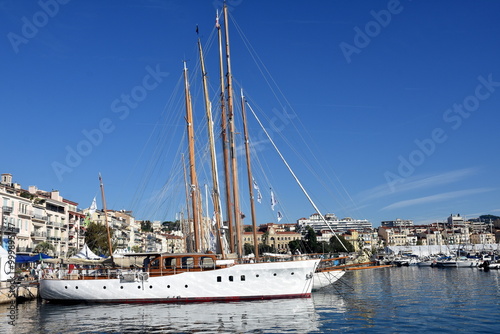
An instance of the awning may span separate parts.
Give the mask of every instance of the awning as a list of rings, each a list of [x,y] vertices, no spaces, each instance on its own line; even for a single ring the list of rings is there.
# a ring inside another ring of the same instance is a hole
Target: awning
[[[53,258],[47,255],[48,254],[41,253],[33,256],[23,255],[16,255],[16,263],[27,263],[34,262],[47,259],[51,259]]]

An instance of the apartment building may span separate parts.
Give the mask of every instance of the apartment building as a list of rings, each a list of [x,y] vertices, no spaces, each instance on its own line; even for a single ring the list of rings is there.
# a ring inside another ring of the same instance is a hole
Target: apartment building
[[[6,173],[0,175],[0,194],[2,202],[2,231],[3,238],[10,234],[15,241],[15,248],[17,253],[29,253],[34,251],[37,246],[45,243],[52,249],[48,250],[49,255],[65,257],[71,249],[79,249],[84,243],[80,227],[82,215],[78,213],[77,203],[63,198],[56,189],[49,192],[40,190],[34,186],[30,186],[27,191],[18,184],[13,182],[12,174]],[[13,230],[8,231],[7,226],[14,226]]]
[[[314,213],[307,218],[301,218],[297,220],[297,225],[299,229],[303,230],[306,226],[310,226],[317,232],[323,230],[332,229],[337,232],[346,232],[352,230],[362,231],[366,229],[371,229],[372,225],[369,221],[365,219],[361,220],[348,217],[340,219],[333,213],[328,213],[323,216],[324,221],[318,213]]]

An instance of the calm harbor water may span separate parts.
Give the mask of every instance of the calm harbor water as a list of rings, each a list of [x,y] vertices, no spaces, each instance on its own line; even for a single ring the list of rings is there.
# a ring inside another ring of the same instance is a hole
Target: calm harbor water
[[[20,305],[15,327],[8,325],[8,310],[6,305],[0,305],[0,333],[218,333],[222,332],[235,333],[309,333],[352,332],[375,333],[434,332],[496,333],[500,332],[500,271],[483,272],[472,268],[432,268],[404,267],[347,272],[342,279],[327,289],[313,293],[313,298],[269,301],[222,303],[138,305],[129,304],[109,305],[60,305],[31,302]]]

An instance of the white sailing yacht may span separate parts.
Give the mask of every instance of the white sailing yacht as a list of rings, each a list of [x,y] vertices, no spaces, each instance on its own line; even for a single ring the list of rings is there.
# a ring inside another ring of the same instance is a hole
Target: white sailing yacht
[[[60,278],[40,280],[40,295],[44,300],[61,302],[72,301],[133,303],[230,301],[237,300],[252,300],[282,298],[310,298],[313,285],[313,277],[320,261],[319,259],[309,259],[305,256],[292,261],[272,262],[240,263],[234,259],[228,259],[224,254],[224,247],[220,246],[221,254],[200,253],[200,241],[197,218],[199,198],[192,189],[192,218],[194,229],[194,253],[175,254],[159,253],[153,254],[149,266],[143,270],[110,268],[103,270],[97,270],[88,275],[79,274]],[[187,69],[184,66],[186,109],[186,119],[188,134],[190,158],[190,179],[192,186],[197,184],[194,160],[194,137]],[[224,6],[224,21],[226,33],[227,89],[229,127],[231,128],[232,107],[227,19],[227,7]],[[235,214],[236,237],[240,236],[239,215]],[[218,237],[222,242],[220,220],[217,224]],[[242,243],[237,241],[239,259],[240,258]],[[317,282],[322,285],[333,280],[333,276],[326,281]],[[221,37],[220,25],[216,23],[218,31]],[[237,186],[237,180],[232,179],[233,186]],[[232,205],[237,206],[237,195]],[[239,212],[239,208],[235,207],[235,212]],[[232,177],[237,175],[233,170]],[[104,191],[103,202],[105,210]],[[112,254],[110,241],[110,254]]]

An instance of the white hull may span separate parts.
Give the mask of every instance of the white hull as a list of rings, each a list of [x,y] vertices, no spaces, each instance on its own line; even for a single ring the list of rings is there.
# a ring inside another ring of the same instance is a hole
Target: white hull
[[[417,266],[422,267],[431,267],[435,265],[437,263],[434,261],[422,261],[417,263]]]
[[[313,280],[313,290],[317,290],[332,284],[342,277],[345,273],[345,271],[332,271],[328,272],[318,272],[314,273]]]
[[[185,302],[208,301],[245,300],[283,298],[310,297],[313,284],[313,274],[320,260],[306,260],[302,261],[240,264],[226,268],[211,270],[186,272],[167,276],[147,277],[141,281],[140,275],[130,282],[120,278],[104,279],[66,280],[50,279],[40,280],[40,294],[43,299],[51,301],[123,302]]]
[[[475,261],[438,261],[436,265],[438,267],[453,267],[457,268],[470,267],[477,267],[478,263]]]

